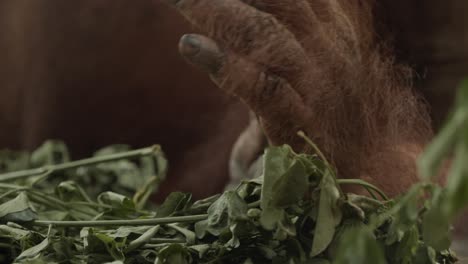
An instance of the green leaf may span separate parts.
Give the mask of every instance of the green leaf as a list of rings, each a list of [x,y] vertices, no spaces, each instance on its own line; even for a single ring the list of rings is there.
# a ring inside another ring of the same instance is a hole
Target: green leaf
[[[453,115],[445,125],[420,157],[418,161],[418,166],[420,174],[426,179],[436,176],[442,163],[455,146],[461,135],[466,134],[461,131],[465,131],[468,124],[468,81],[464,81],[460,87],[457,99],[457,106]]]
[[[468,206],[468,168],[467,163],[468,157],[468,133],[465,133],[467,136],[456,148],[455,157],[448,177],[446,189],[447,191],[447,195],[446,199],[441,206],[446,211],[446,215],[451,219],[452,219],[464,209]]]
[[[280,147],[271,147],[266,150],[264,156],[264,169],[262,190],[261,197],[261,208],[265,209],[269,207],[275,195],[274,186],[281,176],[287,172],[291,165],[292,161],[288,156],[291,155],[291,151],[290,147],[286,146]]]
[[[4,150],[0,150],[0,173],[5,173],[19,170],[28,169],[30,166],[29,162],[30,158],[30,157],[29,153],[22,151],[13,151],[6,149]]]
[[[445,208],[440,208],[446,206],[445,203],[447,196],[447,192],[437,189],[433,195],[431,207],[429,209],[423,216],[422,225],[422,236],[425,243],[429,246],[441,251],[445,250],[449,248],[451,243],[450,238],[449,229],[450,231],[450,219]]]
[[[188,250],[184,247],[178,244],[172,244],[160,250],[156,259],[155,264],[187,264],[192,263],[192,259],[190,254]]]
[[[142,175],[145,179],[149,179],[151,177],[155,176],[161,181],[165,180],[167,173],[168,167],[168,163],[162,151],[157,151],[154,155],[150,156],[145,156],[140,159]],[[160,146],[157,146],[159,150],[160,150]]]
[[[235,191],[227,191],[208,208],[207,231],[216,236],[218,236],[224,231],[229,228],[229,226],[235,223],[235,222],[248,219],[247,212],[248,208],[246,203],[239,196]]]
[[[303,164],[294,159],[293,152],[289,146],[282,146],[280,147],[271,147],[266,150],[264,155],[263,182],[261,193],[261,198],[260,205],[263,210],[260,217],[260,222],[263,228],[267,230],[275,230],[275,238],[282,240],[286,238],[288,234],[295,234],[295,230],[292,230],[286,222],[284,208],[297,202],[303,197],[308,187],[307,175]],[[301,184],[301,186],[296,186],[296,184]]]
[[[74,258],[75,254],[76,254],[75,249],[75,239],[72,237],[68,237],[62,236],[64,237],[58,237],[52,238],[50,242],[51,246],[52,247],[48,247],[51,248],[50,253],[54,254],[54,259],[55,259],[62,262],[69,261]]]
[[[208,231],[208,220],[203,220],[196,223],[195,222],[194,229],[195,233],[197,238],[202,239],[204,238]]]
[[[114,238],[102,233],[97,233],[96,232],[95,237],[102,241],[111,257],[117,260],[124,260],[125,256],[123,252],[123,248],[125,247],[125,241],[126,241],[125,237],[122,241],[118,241]]]
[[[15,240],[21,240],[31,234],[32,231],[17,227],[13,227],[8,225],[0,225],[0,237],[7,237],[11,238]]]
[[[135,205],[131,199],[123,195],[117,193],[111,192],[104,192],[98,196],[98,202],[102,204],[109,205],[117,209],[121,209],[127,211],[132,211],[135,209]]]
[[[412,228],[417,224],[419,210],[419,206],[418,206],[423,189],[422,190],[422,185],[414,185],[409,191],[400,198],[397,201],[388,211],[383,214],[384,217],[390,217],[391,221],[386,240],[386,244],[390,245],[401,240],[406,232]]]
[[[59,198],[63,201],[91,201],[91,199],[86,193],[83,188],[73,181],[65,181],[60,183],[59,183],[55,189],[55,192]]]
[[[141,235],[147,232],[150,229],[154,227],[150,226],[121,226],[115,230],[113,229],[106,232],[109,236],[116,238],[121,238],[128,237],[133,234]]]
[[[130,190],[137,191],[145,193],[147,190],[151,194],[152,192],[163,179],[164,181],[167,171],[167,162],[162,151],[160,151],[160,147],[156,146],[159,151],[156,151],[154,155],[141,157],[139,161],[140,167],[138,167],[136,163],[129,160],[121,160],[113,162],[102,163],[97,166],[100,170],[113,174],[117,177],[118,185]],[[127,145],[112,145],[97,151],[94,156],[101,156],[119,153],[129,151],[131,148]],[[147,185],[150,180],[151,182],[153,177],[158,178],[149,189]],[[138,202],[141,200],[145,200],[145,197],[139,197]]]
[[[99,156],[103,156],[115,154],[124,152],[132,150],[130,149],[132,148],[128,145],[124,144],[114,144],[102,148],[96,151],[93,155],[95,157]]]
[[[38,219],[41,220],[50,220],[61,221],[65,220],[69,217],[70,213],[66,211],[54,210],[51,210],[47,211],[39,211],[38,215]]]
[[[45,250],[49,245],[49,238],[45,238],[41,243],[37,245],[32,247],[25,250],[18,256],[16,260],[19,261],[23,259],[30,258],[32,258],[36,256]]]
[[[136,164],[127,160],[118,160],[120,161],[109,162],[100,164],[95,167],[100,170],[107,173],[114,175],[117,179],[118,185],[133,191],[138,189],[145,184],[145,179],[141,176],[141,172]]]
[[[69,162],[70,160],[68,149],[64,142],[57,140],[48,140],[36,150],[31,154],[31,164],[36,167],[47,165],[60,164],[60,163]]]
[[[165,200],[163,204],[157,209],[157,213],[156,216],[159,217],[167,217],[172,215],[186,208],[186,206],[190,203],[191,199],[191,195],[179,192],[174,192],[169,194],[169,195]]]
[[[426,246],[421,243],[420,242],[419,246],[415,252],[412,260],[411,264],[436,264],[440,263],[436,261],[436,255],[435,250],[431,248]],[[455,263],[453,262],[444,262],[447,263]]]
[[[303,199],[305,194],[308,189],[308,175],[304,166],[300,161],[294,160],[288,170],[273,184],[272,189],[271,206],[279,208],[284,208],[292,205]]]
[[[105,257],[106,261],[109,261],[113,257],[109,257],[108,248],[105,242],[104,242],[96,236],[96,233],[94,229],[86,227],[87,228],[83,228],[80,232],[80,237],[82,241],[82,246],[84,250],[85,253],[89,255],[100,253],[107,253]]]
[[[395,250],[392,254],[392,263],[411,264],[413,263],[414,256],[413,252],[416,252],[420,244],[419,237],[419,232],[417,227],[413,226],[411,229],[404,233],[402,240],[397,244]]]
[[[220,194],[216,194],[216,195],[203,199],[196,201],[188,208],[187,209],[187,213],[194,214],[201,214],[206,213],[207,209],[222,195]]]
[[[193,245],[188,248],[191,250],[193,250],[197,252],[198,258],[202,259],[205,255],[211,249],[211,245],[205,244],[202,244],[198,245]]]
[[[445,250],[449,249],[451,242],[449,231],[450,229],[450,224],[449,219],[440,214],[438,209],[433,210],[429,210],[424,217],[422,225],[423,234],[423,238],[426,243],[430,246],[439,251]]]
[[[187,245],[191,245],[195,244],[196,236],[194,232],[186,228],[181,227],[176,224],[169,224],[168,226],[174,229],[178,232],[182,234],[186,239],[186,241]]]
[[[366,226],[359,227],[351,227],[346,230],[342,236],[337,251],[336,257],[333,262],[335,264],[362,264],[366,263],[379,264],[386,264],[385,256],[380,243],[376,240],[375,236],[370,228]]]
[[[335,233],[336,227],[341,221],[342,215],[337,203],[340,197],[339,192],[329,171],[324,176],[320,185],[320,196],[319,205],[312,247],[310,255],[313,257],[318,255],[324,251],[329,246],[333,239]]]
[[[3,223],[10,222],[8,221],[19,223],[29,222],[33,221],[37,219],[37,213],[31,205],[27,196],[25,192],[20,192],[18,196],[12,200],[6,202],[0,205],[0,222]]]
[[[263,228],[267,230],[273,230],[277,227],[280,222],[284,220],[285,214],[285,213],[283,209],[278,209],[271,207],[270,207],[263,210],[262,211],[260,219],[260,222]]]

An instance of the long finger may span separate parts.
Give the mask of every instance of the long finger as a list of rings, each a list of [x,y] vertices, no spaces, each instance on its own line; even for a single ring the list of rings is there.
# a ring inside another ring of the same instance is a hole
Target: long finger
[[[198,35],[185,35],[180,42],[180,50],[187,60],[211,74],[213,80],[220,88],[233,95],[237,96],[243,101],[261,118],[267,133],[272,143],[277,144],[296,142],[295,137],[295,133],[303,128],[300,124],[307,124],[311,116],[310,111],[304,104],[299,94],[291,88],[287,81],[274,75],[265,73],[261,67],[229,51],[222,52],[215,43],[211,39]],[[300,146],[295,146],[297,150]],[[285,133],[286,130],[291,133]]]
[[[283,24],[298,38],[299,42],[307,38],[310,38],[311,34],[315,35],[320,34],[322,30],[321,23],[312,9],[311,6],[307,0],[297,0],[288,2],[283,0],[243,0],[241,1],[252,6],[264,12],[271,14]]]
[[[222,47],[226,47],[234,52],[243,56],[265,68],[267,71],[286,79],[302,96],[306,96],[308,92],[303,83],[310,75],[317,74],[318,67],[312,67],[312,63],[301,45],[287,28],[271,15],[260,11],[251,6],[236,0],[213,1],[209,0],[180,0],[175,3],[175,7],[192,23],[202,30],[206,31],[209,36],[217,41]]]

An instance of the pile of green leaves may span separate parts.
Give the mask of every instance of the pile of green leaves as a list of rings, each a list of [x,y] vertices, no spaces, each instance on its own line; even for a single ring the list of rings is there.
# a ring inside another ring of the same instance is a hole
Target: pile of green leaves
[[[421,159],[419,165],[425,178],[401,197],[390,199],[376,187],[360,180],[337,179],[335,171],[310,141],[302,135],[317,151],[315,155],[297,154],[289,146],[271,147],[265,150],[261,177],[243,182],[236,188],[202,200],[193,200],[190,194],[175,192],[169,195],[162,204],[154,208],[147,201],[166,175],[167,162],[158,146],[132,151],[122,145],[112,146],[99,151],[92,158],[71,162],[66,147],[62,142],[49,141],[32,153],[6,151],[0,152],[0,263],[182,263],[319,263],[453,263],[457,260],[450,250],[449,224],[468,203],[468,165],[464,163],[468,150],[468,85],[462,89],[457,108],[448,124]],[[454,160],[447,187],[442,188],[431,182],[445,158],[454,150]],[[350,184],[360,186],[369,192],[367,196],[343,193],[341,186]]]

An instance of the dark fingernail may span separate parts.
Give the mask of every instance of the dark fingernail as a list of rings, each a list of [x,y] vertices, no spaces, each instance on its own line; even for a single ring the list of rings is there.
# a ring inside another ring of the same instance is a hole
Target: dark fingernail
[[[182,55],[189,57],[195,56],[196,54],[200,52],[200,40],[196,37],[192,35],[185,35],[180,39],[179,46],[179,50]]]
[[[223,61],[224,55],[220,50],[217,45],[214,41],[208,38],[201,35],[189,34],[182,37],[179,43],[179,50],[182,55],[190,62],[195,65],[212,74],[217,73],[222,65]]]

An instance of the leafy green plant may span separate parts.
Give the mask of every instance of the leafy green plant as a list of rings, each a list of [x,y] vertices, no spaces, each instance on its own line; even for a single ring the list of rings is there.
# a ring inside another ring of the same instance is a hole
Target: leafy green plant
[[[147,202],[151,194],[157,191],[158,184],[165,178],[167,163],[162,152],[158,146],[133,151],[123,145],[111,146],[97,152],[92,158],[70,162],[66,146],[62,142],[48,141],[34,153],[4,151],[0,152],[0,231],[0,262],[5,263],[204,263],[337,263],[456,263],[456,258],[449,248],[450,242],[449,227],[452,220],[468,203],[468,190],[467,165],[462,162],[468,149],[468,84],[463,85],[454,115],[418,162],[424,179],[399,198],[390,199],[376,187],[361,180],[337,179],[335,171],[311,141],[300,134],[316,151],[315,155],[295,153],[289,146],[270,147],[265,150],[261,177],[250,180],[246,180],[234,189],[205,199],[194,201],[190,194],[175,192],[169,195],[163,203],[156,207]],[[444,159],[454,156],[446,189],[432,183]],[[343,193],[341,186],[349,184],[358,185],[370,192],[368,196]]]

